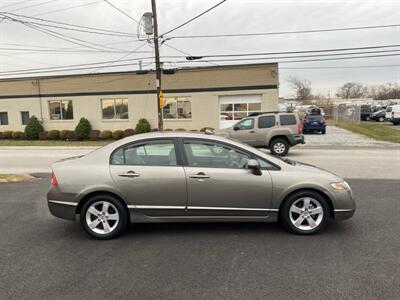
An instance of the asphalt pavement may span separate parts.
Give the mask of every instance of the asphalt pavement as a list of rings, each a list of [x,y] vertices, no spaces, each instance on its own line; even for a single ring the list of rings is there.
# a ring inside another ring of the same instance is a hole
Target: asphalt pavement
[[[43,179],[27,183],[0,184],[0,295],[1,299],[235,299],[400,299],[400,238],[399,205],[400,181],[386,180],[349,180],[357,200],[357,210],[354,218],[329,225],[322,233],[312,236],[300,236],[289,234],[277,224],[249,223],[167,224],[150,224],[132,225],[126,233],[118,239],[109,241],[96,241],[87,236],[76,223],[55,218],[48,212],[45,196],[49,183],[48,175]]]

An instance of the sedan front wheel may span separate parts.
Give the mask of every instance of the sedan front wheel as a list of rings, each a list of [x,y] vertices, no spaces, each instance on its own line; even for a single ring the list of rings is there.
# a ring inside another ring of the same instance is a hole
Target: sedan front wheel
[[[286,200],[281,209],[280,213],[281,221],[287,230],[294,233],[306,235],[315,233],[319,231],[328,223],[329,217],[329,207],[326,200],[319,194],[312,191],[305,191],[303,192],[295,193]]]

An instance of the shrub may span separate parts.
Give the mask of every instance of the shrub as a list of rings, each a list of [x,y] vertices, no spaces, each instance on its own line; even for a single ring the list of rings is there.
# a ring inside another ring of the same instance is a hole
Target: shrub
[[[3,134],[4,133],[0,132],[0,139],[3,139]]]
[[[186,131],[186,129],[182,128],[179,128],[175,129],[175,131]]]
[[[135,133],[137,134],[150,132],[151,130],[151,126],[147,119],[141,118],[138,122],[135,129]]]
[[[48,139],[52,140],[56,140],[60,139],[60,131],[58,130],[50,130],[48,133]]]
[[[27,139],[31,140],[35,140],[39,138],[39,133],[43,131],[44,131],[43,127],[37,118],[38,117],[32,116],[29,120],[25,128],[25,134]]]
[[[68,141],[72,141],[76,140],[76,136],[74,131],[69,131],[67,136],[66,139]]]
[[[192,129],[189,131],[194,132],[198,132],[198,130],[196,129]]]
[[[201,128],[200,131],[200,132],[204,132],[208,129],[213,131],[215,129],[211,127],[203,127],[205,128]]]
[[[135,133],[134,129],[125,129],[123,133],[123,137],[126,137],[134,135]]]
[[[76,139],[81,140],[88,139],[89,135],[91,131],[91,126],[89,121],[85,118],[81,118],[78,124],[75,129],[75,135]]]
[[[71,131],[69,130],[61,130],[60,135],[60,139],[62,140],[66,140]]]
[[[24,132],[19,131],[15,131],[13,132],[12,133],[12,138],[17,140],[21,140],[25,138],[25,136]]]
[[[172,129],[166,128],[168,129],[163,129],[163,131],[174,131]]]
[[[11,131],[4,131],[3,134],[3,139],[11,139],[12,137],[13,132]]]
[[[102,131],[100,135],[100,138],[103,139],[111,139],[112,137],[112,132],[108,130],[104,130],[106,131]]]
[[[48,138],[48,132],[46,131],[42,131],[44,132],[40,132],[39,135],[39,140],[47,140]]]
[[[124,132],[121,130],[115,130],[114,132],[113,130],[112,137],[113,139],[118,140],[123,138]]]
[[[154,132],[158,132],[159,131],[158,128],[154,128],[150,131]]]
[[[100,131],[98,130],[92,130],[89,135],[89,140],[90,140],[94,141],[99,139],[100,135]]]

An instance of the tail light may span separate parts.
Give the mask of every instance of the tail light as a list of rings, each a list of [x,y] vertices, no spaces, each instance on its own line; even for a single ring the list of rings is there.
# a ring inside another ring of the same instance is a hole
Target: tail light
[[[51,178],[50,182],[52,186],[58,186],[58,182],[56,177],[54,173],[54,171],[52,171]]]
[[[297,133],[300,134],[302,133],[302,128],[301,123],[298,122],[296,125]]]
[[[303,119],[303,122],[306,123],[308,119],[307,119],[306,115]]]
[[[322,124],[325,123],[325,118],[323,116],[320,121]]]

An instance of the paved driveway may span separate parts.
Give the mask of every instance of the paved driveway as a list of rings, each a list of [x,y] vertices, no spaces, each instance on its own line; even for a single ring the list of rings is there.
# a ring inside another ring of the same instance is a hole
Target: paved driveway
[[[16,184],[0,184],[0,242],[0,299],[220,299],[400,299],[400,262],[399,181],[377,180],[350,180],[357,202],[358,207],[354,217],[344,222],[331,224],[322,234],[307,237],[288,234],[277,224],[226,223],[192,224],[152,224],[134,225],[119,239],[108,241],[95,241],[86,236],[77,224],[51,217],[46,206],[45,194],[49,184],[49,177],[36,182]]]

